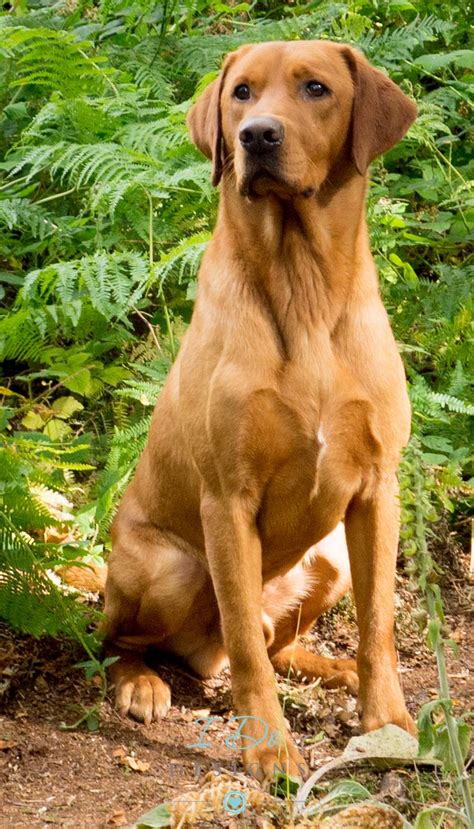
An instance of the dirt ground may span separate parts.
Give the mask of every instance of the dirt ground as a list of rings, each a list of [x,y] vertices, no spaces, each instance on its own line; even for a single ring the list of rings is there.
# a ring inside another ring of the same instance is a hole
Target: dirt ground
[[[84,729],[65,731],[59,725],[77,720],[80,705],[94,702],[99,689],[91,682],[86,682],[83,671],[72,666],[85,657],[74,645],[14,635],[5,627],[0,628],[0,826],[18,829],[54,826],[70,829],[97,829],[128,825],[158,803],[168,801],[203,778],[210,769],[240,770],[238,751],[227,747],[224,741],[233,731],[229,675],[203,683],[188,674],[184,665],[161,664],[160,673],[172,687],[173,706],[167,719],[147,727],[122,718],[113,709],[111,693],[102,708],[100,730],[92,733]],[[359,732],[354,700],[340,691],[323,691],[318,686],[286,681],[280,683],[286,714],[296,738],[312,768],[316,768],[342,750],[349,738]],[[443,587],[448,626],[460,649],[459,659],[448,653],[450,683],[457,712],[471,710],[474,687],[474,637],[472,629],[472,589],[461,570]],[[435,663],[412,619],[416,601],[400,578],[397,602],[397,627],[402,680],[409,708],[415,716],[421,704],[437,695]],[[320,652],[342,656],[355,655],[356,630],[351,602],[345,599],[342,607],[327,614],[306,641],[308,646]],[[189,747],[199,741],[199,717],[216,716],[206,736],[212,747],[204,749]],[[223,819],[208,826],[238,825]]]

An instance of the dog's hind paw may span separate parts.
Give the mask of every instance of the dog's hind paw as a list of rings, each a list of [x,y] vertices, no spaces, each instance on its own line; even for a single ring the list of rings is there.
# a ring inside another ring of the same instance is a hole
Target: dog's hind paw
[[[357,696],[359,688],[359,678],[357,672],[357,666],[355,660],[349,659],[333,659],[334,672],[323,679],[321,684],[327,688],[346,688],[352,696]]]
[[[147,725],[166,716],[170,708],[171,702],[171,694],[169,686],[154,672],[150,670],[139,674],[133,677],[124,677],[118,681],[116,688],[116,705],[120,714],[124,716],[128,715],[137,720]]]

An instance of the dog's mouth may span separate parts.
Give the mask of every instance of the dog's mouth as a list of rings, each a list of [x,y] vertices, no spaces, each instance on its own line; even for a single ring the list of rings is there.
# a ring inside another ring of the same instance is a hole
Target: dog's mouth
[[[240,194],[250,199],[255,199],[264,197],[270,195],[274,195],[283,199],[289,199],[297,197],[309,198],[313,195],[315,191],[313,187],[303,188],[299,187],[274,170],[270,170],[264,167],[258,167],[247,171],[243,179],[239,188]]]

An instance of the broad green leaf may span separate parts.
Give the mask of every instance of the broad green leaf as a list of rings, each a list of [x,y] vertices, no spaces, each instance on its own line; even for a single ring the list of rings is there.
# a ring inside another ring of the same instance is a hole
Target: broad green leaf
[[[75,398],[71,396],[66,397],[61,397],[55,400],[52,405],[52,409],[54,410],[56,417],[58,417],[65,420],[72,416],[77,411],[83,410],[83,405]]]
[[[392,763],[416,760],[418,753],[418,740],[404,730],[393,724],[389,724],[363,735],[352,737],[343,753],[342,757],[347,760],[369,760],[378,764],[379,760],[383,766],[386,760]]]
[[[44,433],[53,441],[60,441],[66,437],[70,436],[73,432],[70,426],[62,420],[55,418],[51,418],[44,428]]]
[[[389,0],[390,9],[394,11],[398,11],[398,12],[406,10],[411,10],[416,11],[416,7],[411,3],[407,0]]]
[[[130,829],[159,829],[171,826],[171,812],[169,806],[166,804],[161,804],[140,817],[137,821]]]
[[[425,810],[417,815],[413,828],[414,829],[436,829],[431,818],[431,810]]]
[[[68,379],[63,381],[63,385],[69,390],[87,397],[92,395],[94,387],[92,382],[92,378],[90,370],[85,368],[80,370]]]
[[[442,452],[451,453],[453,450],[453,446],[451,442],[445,438],[440,436],[434,435],[429,435],[427,436],[422,436],[421,441],[423,445],[431,449]]]
[[[6,428],[10,419],[15,415],[15,409],[3,406],[0,406],[0,431]]]
[[[436,453],[423,452],[422,457],[425,463],[432,466],[441,465],[445,464],[450,460],[447,456],[442,454]]]
[[[26,429],[35,431],[43,429],[45,422],[41,416],[35,411],[31,410],[22,418],[21,423]]]
[[[104,382],[115,387],[120,382],[131,377],[131,372],[128,370],[116,365],[110,365],[101,370],[100,375],[100,379]]]
[[[418,740],[419,756],[423,757],[429,753],[433,747],[434,741],[434,727],[432,719],[432,715],[433,711],[440,707],[445,710],[451,706],[450,700],[436,699],[424,704],[420,710],[417,723],[418,729]]]
[[[100,721],[99,717],[95,711],[89,714],[86,720],[87,729],[92,732],[98,731],[100,727]]]
[[[445,68],[452,64],[459,67],[470,68],[474,67],[474,50],[463,49],[445,53],[425,54],[416,58],[416,63],[423,68],[433,72],[437,70]]]
[[[301,780],[290,776],[279,771],[275,776],[271,788],[271,793],[275,796],[285,798],[296,794],[301,783]]]
[[[346,800],[351,801],[368,799],[372,796],[369,790],[361,784],[354,780],[343,780],[332,787],[328,793],[317,802],[320,807],[337,800]]]

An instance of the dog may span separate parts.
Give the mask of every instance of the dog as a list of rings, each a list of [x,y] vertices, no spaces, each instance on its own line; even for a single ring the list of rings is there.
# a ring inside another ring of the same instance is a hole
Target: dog
[[[105,606],[109,652],[121,657],[111,668],[119,711],[147,723],[165,716],[170,706],[170,688],[143,660],[149,645],[180,655],[201,678],[215,675],[229,662],[236,713],[247,720],[242,755],[245,769],[262,781],[273,776],[275,766],[301,778],[307,769],[287,730],[278,700],[275,673],[294,671],[331,687],[346,686],[357,697],[364,732],[392,723],[415,733],[399,684],[394,637],[394,584],[399,525],[397,473],[400,451],[409,438],[410,410],[403,367],[380,296],[369,244],[364,208],[369,164],[403,137],[416,115],[416,106],[394,83],[350,46],[324,41],[249,44],[228,55],[220,73],[193,106],[187,119],[193,143],[212,163],[212,184],[221,186],[217,223],[200,269],[198,294],[192,320],[153,414],[148,442],[113,522]],[[349,590],[352,578],[360,640],[357,659],[328,659],[306,651],[294,641]],[[273,738],[261,742],[258,733],[263,720]]]

